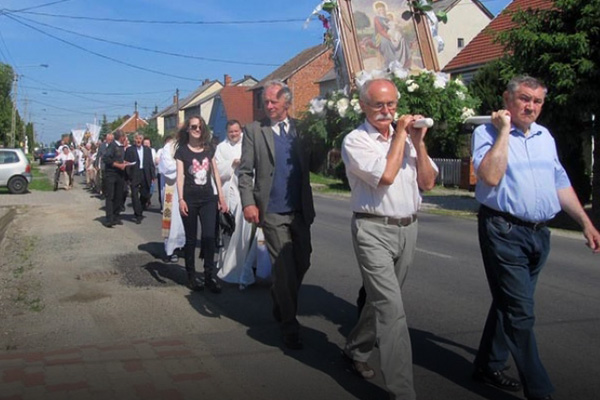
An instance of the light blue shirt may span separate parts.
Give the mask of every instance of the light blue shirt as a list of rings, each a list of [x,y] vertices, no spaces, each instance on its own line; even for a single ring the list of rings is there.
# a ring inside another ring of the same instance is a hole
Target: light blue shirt
[[[508,164],[506,172],[497,186],[492,187],[478,179],[475,192],[476,199],[481,203],[492,209],[509,213],[520,219],[531,222],[542,222],[552,219],[561,209],[558,197],[557,190],[571,186],[570,181],[563,167],[558,159],[555,142],[548,130],[539,124],[532,123],[528,137],[513,125],[510,133],[508,155]],[[473,133],[472,148],[474,169],[477,171],[484,157],[494,144],[497,136],[497,131],[491,123],[477,127]]]

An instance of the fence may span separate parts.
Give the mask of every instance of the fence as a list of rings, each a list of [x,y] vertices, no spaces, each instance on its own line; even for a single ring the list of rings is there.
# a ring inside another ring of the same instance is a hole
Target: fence
[[[459,186],[461,182],[461,159],[446,159],[434,158],[433,160],[439,168],[439,172],[436,180],[436,184],[448,186]]]

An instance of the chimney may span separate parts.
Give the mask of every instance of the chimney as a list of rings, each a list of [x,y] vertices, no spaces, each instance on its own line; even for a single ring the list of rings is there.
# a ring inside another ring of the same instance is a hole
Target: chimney
[[[206,79],[203,81],[203,85],[205,85],[209,83],[210,83],[210,79],[206,78],[208,79]]]
[[[224,86],[231,86],[232,81],[231,77],[227,74],[225,74],[224,77]]]

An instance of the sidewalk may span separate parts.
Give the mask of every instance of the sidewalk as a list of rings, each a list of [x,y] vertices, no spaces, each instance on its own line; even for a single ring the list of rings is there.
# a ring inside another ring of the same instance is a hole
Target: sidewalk
[[[90,345],[49,351],[23,352],[0,352],[0,400],[55,399],[170,399],[238,399],[246,397],[238,386],[218,377],[218,372],[207,353],[193,337],[147,340],[101,345]]]

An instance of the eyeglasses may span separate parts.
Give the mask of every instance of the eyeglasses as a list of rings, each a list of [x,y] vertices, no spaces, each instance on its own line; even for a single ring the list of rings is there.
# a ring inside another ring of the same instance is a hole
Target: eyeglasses
[[[199,125],[190,125],[189,128],[191,130],[200,130],[201,128],[201,126]]]
[[[385,103],[381,102],[373,104],[369,103],[367,103],[368,106],[377,111],[381,111],[385,106],[389,109],[395,109],[397,106],[397,101],[392,101]]]

